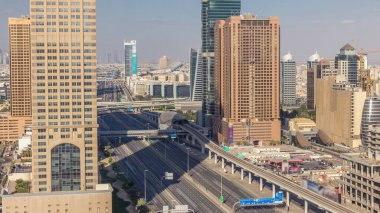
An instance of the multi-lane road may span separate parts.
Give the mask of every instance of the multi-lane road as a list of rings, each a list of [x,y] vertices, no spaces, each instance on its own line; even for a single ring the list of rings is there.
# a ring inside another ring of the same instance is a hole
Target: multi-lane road
[[[144,190],[144,170],[147,175],[147,190],[148,200],[152,201],[159,209],[163,205],[186,204],[197,212],[231,212],[233,204],[243,198],[260,197],[263,195],[258,191],[250,190],[243,185],[232,181],[226,178],[222,178],[222,192],[225,202],[221,208],[219,201],[221,193],[221,177],[223,171],[219,172],[211,169],[203,162],[206,157],[197,150],[190,148],[189,166],[190,170],[187,174],[187,151],[185,147],[166,139],[160,139],[152,140],[151,145],[138,139],[118,138],[111,138],[118,162],[119,167],[124,171],[126,175],[134,180],[142,191]],[[101,115],[100,130],[124,130],[147,129],[146,123],[135,114],[127,114],[123,112],[117,112],[102,116]],[[236,212],[284,212],[284,208],[265,207],[257,208],[240,209]],[[161,187],[161,179],[166,171],[174,173],[174,181],[163,181]]]

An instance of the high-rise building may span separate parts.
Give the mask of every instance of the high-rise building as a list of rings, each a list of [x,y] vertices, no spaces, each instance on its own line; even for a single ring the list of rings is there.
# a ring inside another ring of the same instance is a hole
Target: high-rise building
[[[283,58],[281,62],[281,94],[281,103],[282,107],[292,107],[296,106],[296,63],[293,59],[293,56],[289,53],[283,57]]]
[[[96,0],[68,0],[62,1],[30,0],[31,40],[32,105],[32,153],[33,157],[32,164],[32,191],[36,193],[43,192],[71,191],[78,190],[84,191],[93,190],[98,182],[97,101],[96,62]]]
[[[331,142],[344,145],[348,147],[356,148],[361,145],[361,140],[360,136],[361,130],[362,115],[365,99],[366,101],[366,92],[360,88],[351,86],[345,83],[340,83],[337,76],[330,76],[322,78],[317,78],[315,81],[315,92],[316,114],[316,118],[317,128],[325,133],[329,137]]]
[[[363,109],[362,117],[361,130],[361,136],[363,145],[368,145],[369,138],[368,137],[368,129],[370,125],[380,124],[380,97],[374,96],[376,97],[368,97],[365,101]]]
[[[316,65],[319,63],[320,59],[320,57],[318,53],[316,51],[316,53],[309,57],[309,59],[307,62],[307,108],[310,109],[315,109],[314,86],[317,73],[316,69]]]
[[[11,116],[20,117],[31,117],[31,82],[30,43],[30,20],[27,16],[23,18],[9,18],[8,25],[9,30],[10,58],[10,77],[11,99]]]
[[[120,63],[119,58],[118,51],[116,50],[113,51],[114,60],[113,60],[115,64],[119,64]]]
[[[0,49],[0,65],[4,64],[3,63],[3,51],[4,50]]]
[[[351,44],[347,44],[340,49],[340,53],[335,57],[335,67],[338,71],[338,75],[344,76],[344,80],[348,83],[352,85],[358,85],[358,81],[360,65],[360,59],[356,52],[355,48],[350,45]]]
[[[111,58],[112,54],[109,52],[106,53],[107,60],[107,64],[111,64],[112,63]]]
[[[169,67],[171,62],[169,58],[167,56],[163,56],[163,57],[159,59],[159,69],[165,69]]]
[[[137,44],[136,40],[131,40],[133,41],[125,41],[124,43],[125,61],[125,77],[134,76],[138,75],[137,74]]]
[[[215,26],[215,114],[214,137],[217,137],[219,143],[230,144],[240,144],[244,143],[253,144],[268,144],[273,141],[280,141],[280,132],[281,128],[280,119],[280,57],[279,53],[280,37],[280,23],[278,17],[270,17],[267,19],[258,19],[254,16],[249,14],[242,16],[233,16],[224,21],[218,21]]]
[[[203,75],[203,93],[202,116],[203,126],[212,127],[212,116],[214,113],[215,105],[214,84],[214,25],[217,20],[224,20],[231,16],[236,15],[240,15],[241,7],[241,0],[202,0],[202,49],[203,63]]]
[[[202,101],[202,63],[203,61],[201,52],[198,51],[194,49],[191,49],[190,52],[190,90],[191,100],[194,101]]]

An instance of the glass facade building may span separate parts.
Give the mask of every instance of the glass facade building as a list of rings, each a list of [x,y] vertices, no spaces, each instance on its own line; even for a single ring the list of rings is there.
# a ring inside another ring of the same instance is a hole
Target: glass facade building
[[[296,63],[293,59],[291,54],[289,53],[283,57],[283,59],[281,62],[281,81],[280,79],[281,85],[281,103],[282,107],[294,107],[296,104]]]
[[[133,41],[125,41],[124,43],[125,61],[125,76],[136,76],[137,74],[137,44],[136,40],[131,40]]]
[[[361,136],[363,145],[367,145],[369,140],[368,135],[368,129],[370,125],[380,124],[380,97],[370,97],[372,98],[367,98],[364,104],[363,112],[362,115],[361,132]]]
[[[202,0],[202,53],[203,67],[202,71],[203,75],[203,81],[202,108],[203,126],[211,127],[211,121],[209,117],[213,115],[215,110],[215,97],[214,92],[215,88],[214,75],[214,25],[217,20],[224,20],[231,16],[236,15],[240,15],[241,7],[241,0]]]
[[[77,146],[70,144],[60,144],[52,149],[51,154],[52,183],[52,191],[67,191],[80,190],[80,150]]]

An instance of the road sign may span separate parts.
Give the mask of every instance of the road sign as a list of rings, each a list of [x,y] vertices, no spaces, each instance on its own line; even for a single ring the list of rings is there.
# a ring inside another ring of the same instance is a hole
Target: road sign
[[[220,196],[220,202],[223,203],[224,201],[224,197],[222,196]]]
[[[173,175],[174,177],[173,173],[167,172],[165,172],[165,180],[172,180],[174,179]]]
[[[175,134],[171,134],[171,137],[172,139],[176,139],[177,138],[177,134],[173,133]]]
[[[127,111],[133,111],[135,109],[133,107],[129,107],[128,106]]]

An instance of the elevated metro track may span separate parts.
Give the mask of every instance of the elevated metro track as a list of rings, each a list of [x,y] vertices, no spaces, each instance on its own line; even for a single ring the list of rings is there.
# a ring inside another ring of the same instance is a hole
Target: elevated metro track
[[[338,203],[328,199],[295,183],[281,176],[275,174],[269,171],[252,164],[245,160],[239,158],[225,151],[224,149],[210,141],[208,138],[186,123],[185,125],[180,125],[180,128],[187,132],[198,141],[207,149],[211,152],[240,168],[262,178],[288,192],[293,194],[309,202],[316,204],[320,208],[329,212],[336,213],[355,213],[355,211]]]

